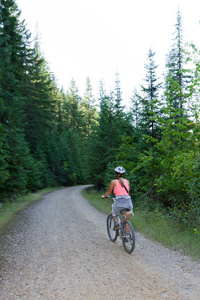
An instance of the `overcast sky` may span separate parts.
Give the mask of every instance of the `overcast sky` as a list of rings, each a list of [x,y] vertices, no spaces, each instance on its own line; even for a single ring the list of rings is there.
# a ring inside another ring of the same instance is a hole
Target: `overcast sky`
[[[184,38],[186,42],[193,41],[197,47],[200,47],[200,0],[136,0],[17,0],[18,6],[22,13],[22,19],[26,19],[27,27],[34,37],[36,33],[36,27],[40,35],[40,42],[42,51],[49,65],[57,80],[59,86],[63,86],[65,91],[68,89],[71,79],[74,78],[79,89],[80,96],[83,96],[86,85],[86,78],[89,77],[93,88],[94,95],[98,97],[99,86],[100,80],[104,80],[107,91],[114,89],[115,83],[115,73],[119,71],[119,76],[121,83],[122,96],[124,103],[128,103],[133,94],[133,90],[143,83],[145,72],[144,65],[147,61],[147,57],[150,46],[156,54],[155,57],[159,76],[164,71],[165,59],[168,52],[171,46],[178,8],[181,10],[184,33]]]

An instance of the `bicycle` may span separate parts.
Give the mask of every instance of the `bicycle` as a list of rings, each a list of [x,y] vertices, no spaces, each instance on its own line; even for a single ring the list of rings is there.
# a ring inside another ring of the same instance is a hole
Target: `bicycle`
[[[118,236],[122,239],[122,243],[124,248],[126,252],[130,254],[134,251],[135,245],[135,235],[133,227],[130,221],[126,220],[126,218],[125,213],[130,210],[126,208],[120,211],[120,215],[122,215],[122,217],[118,216],[118,218],[119,226],[117,230],[114,230],[114,226],[115,222],[111,212],[107,217],[107,229],[108,235],[111,241],[114,242],[117,240]],[[105,198],[110,198],[115,201],[115,198],[108,197]]]

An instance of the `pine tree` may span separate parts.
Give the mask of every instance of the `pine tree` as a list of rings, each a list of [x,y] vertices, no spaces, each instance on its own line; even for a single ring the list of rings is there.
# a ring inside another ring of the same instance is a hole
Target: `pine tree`
[[[160,169],[161,174],[165,174],[165,176],[161,176],[161,178],[157,180],[157,186],[164,203],[169,206],[179,205],[186,196],[183,181],[184,176],[179,177],[180,171],[177,162],[178,160],[180,165],[184,164],[182,160],[184,160],[191,148],[191,144],[188,142],[191,140],[192,130],[191,122],[187,108],[190,95],[190,89],[188,89],[189,83],[188,81],[191,77],[191,71],[187,67],[187,61],[185,57],[185,53],[183,41],[183,33],[181,15],[179,10],[177,16],[177,21],[175,27],[175,34],[174,43],[167,59],[167,71],[165,93],[165,105],[163,108],[163,115],[160,119],[162,126],[162,140],[157,144],[158,149],[161,154]]]
[[[80,132],[83,125],[82,116],[82,114],[80,110],[80,105],[81,99],[78,93],[79,93],[78,88],[74,79],[72,79],[70,83],[70,86],[66,94],[66,100],[64,110],[66,111],[67,115],[67,124],[68,128],[73,128],[76,132]]]
[[[130,119],[126,116],[128,115],[124,112],[124,108],[121,104],[122,100],[120,86],[120,82],[117,73],[116,80],[116,84],[115,91],[110,93],[110,95],[107,95],[104,89],[104,86],[102,82],[100,84],[100,100],[100,108],[98,121],[98,125],[94,128],[92,133],[89,139],[90,148],[89,149],[90,157],[88,162],[91,178],[95,184],[98,189],[104,186],[108,184],[107,180],[111,175],[109,170],[114,169],[114,164],[119,164],[118,158],[119,152],[119,148],[122,142],[122,137],[127,135],[130,131]]]
[[[167,67],[166,84],[165,91],[167,105],[171,107],[171,111],[168,118],[172,118],[176,119],[186,114],[186,102],[188,94],[186,89],[188,85],[190,78],[191,80],[190,71],[186,67],[186,58],[184,49],[183,38],[183,31],[181,14],[178,9],[177,16],[177,21],[175,25],[174,42],[172,47],[167,58],[166,69]]]
[[[83,180],[84,150],[83,147],[84,147],[83,138],[85,135],[85,128],[83,111],[81,109],[81,98],[78,93],[78,88],[74,79],[72,79],[70,85],[69,89],[66,94],[67,95],[62,94],[62,103],[61,107],[62,115],[62,127],[60,139],[61,144],[62,158],[62,163],[65,167],[66,173],[67,171],[65,184],[70,185],[70,184],[81,183]],[[63,152],[63,149],[67,149]]]
[[[163,143],[164,147],[167,147],[170,152],[173,148],[176,152],[184,146],[186,146],[185,142],[187,134],[189,134],[190,128],[188,127],[189,121],[189,115],[187,112],[187,102],[189,98],[190,94],[187,88],[189,84],[188,80],[191,79],[190,71],[187,67],[184,48],[183,43],[182,23],[180,11],[178,11],[177,16],[177,21],[175,27],[175,34],[174,43],[168,57],[166,66],[167,70],[165,93],[166,101],[163,110],[164,115],[161,121],[163,125],[165,141]]]
[[[131,122],[132,120],[132,124],[135,129],[137,129],[139,126],[141,111],[141,97],[136,89],[135,89],[133,93],[133,96],[131,98],[131,105],[130,112],[132,117]]]
[[[146,72],[145,85],[141,85],[142,91],[142,96],[135,90],[132,100],[132,105],[131,111],[133,115],[132,118],[132,123],[133,127],[131,136],[128,136],[123,139],[123,143],[120,148],[120,156],[124,161],[125,168],[131,173],[130,178],[133,183],[134,181],[134,198],[138,196],[138,192],[151,190],[151,194],[153,198],[153,186],[158,170],[158,154],[156,147],[157,142],[160,138],[160,129],[158,119],[160,112],[159,107],[160,103],[159,96],[159,91],[161,87],[156,72],[157,67],[155,63],[155,53],[150,49],[148,53],[147,62],[145,65]]]
[[[80,110],[82,114],[83,118],[83,135],[86,137],[88,137],[92,130],[92,126],[95,124],[97,116],[97,110],[95,104],[95,99],[93,95],[91,83],[89,77],[88,77],[86,81],[86,89],[84,95],[84,96],[80,104]]]
[[[141,110],[142,110],[140,114],[140,126],[142,133],[155,138],[157,137],[157,132],[158,126],[157,117],[160,112],[159,111],[159,92],[161,85],[162,84],[158,82],[158,80],[156,72],[157,66],[155,63],[155,52],[153,52],[150,48],[148,55],[148,60],[147,64],[145,64],[146,73],[146,77],[145,81],[146,85],[142,85],[141,87],[144,95],[141,99]]]
[[[26,50],[28,46],[28,38],[29,36],[23,24],[19,20],[20,12],[14,0],[2,0],[0,4],[0,97],[2,106],[2,110],[0,115],[1,131],[3,134],[1,140],[1,160],[3,163],[3,175],[1,178],[1,195],[5,196],[14,193],[23,192],[27,187],[30,176],[31,165],[33,161],[30,155],[28,147],[24,137],[25,100],[22,91],[24,85],[25,73],[24,63],[26,56]]]

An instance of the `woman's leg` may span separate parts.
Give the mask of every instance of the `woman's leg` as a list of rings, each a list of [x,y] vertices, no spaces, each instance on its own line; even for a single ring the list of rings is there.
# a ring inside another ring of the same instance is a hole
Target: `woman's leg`
[[[127,212],[125,213],[126,219],[127,220],[129,220],[132,212],[130,211],[131,212]]]

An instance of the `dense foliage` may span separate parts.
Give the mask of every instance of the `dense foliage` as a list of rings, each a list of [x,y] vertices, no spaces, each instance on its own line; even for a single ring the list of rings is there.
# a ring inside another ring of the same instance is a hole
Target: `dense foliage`
[[[166,71],[163,80],[157,78],[156,72],[155,53],[150,48],[145,66],[146,76],[140,91],[134,91],[129,112],[122,104],[122,96],[120,85],[119,74],[116,74],[115,89],[109,93],[105,91],[103,83],[100,81],[99,99],[94,99],[90,79],[87,78],[84,97],[80,98],[77,84],[73,78],[67,92],[58,88],[55,79],[41,53],[37,38],[32,47],[30,34],[26,29],[24,22],[20,22],[20,12],[14,0],[1,0],[0,7],[0,183],[1,201],[14,195],[30,192],[49,186],[67,186],[76,184],[93,183],[98,188],[106,187],[113,176],[113,167],[121,163],[125,167],[132,186],[131,194],[136,205],[144,203],[152,210],[158,204],[166,210],[169,214],[173,214],[178,221],[192,225],[194,232],[198,234],[200,223],[200,165],[199,142],[200,52],[192,45],[183,44],[181,15],[178,11],[172,47],[166,59]]]

